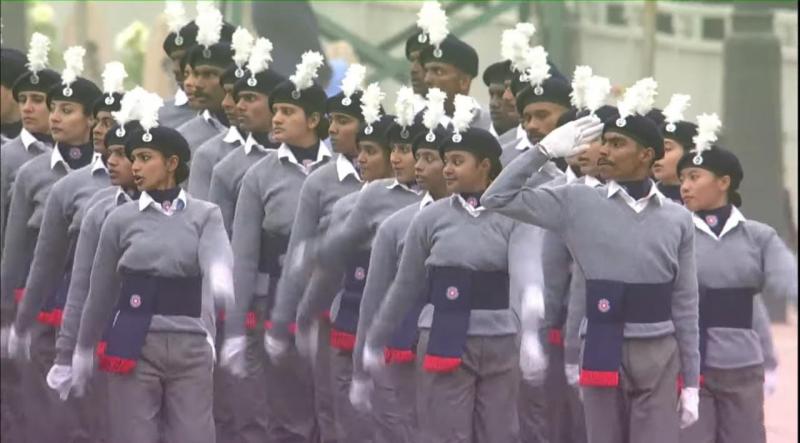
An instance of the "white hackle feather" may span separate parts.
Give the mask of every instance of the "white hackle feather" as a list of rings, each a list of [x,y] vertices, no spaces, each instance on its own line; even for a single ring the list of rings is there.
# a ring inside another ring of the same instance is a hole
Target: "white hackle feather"
[[[589,80],[586,86],[583,99],[585,108],[589,110],[592,114],[598,109],[604,105],[607,98],[611,91],[612,87],[610,80],[605,77],[593,75]]]
[[[112,111],[112,116],[118,125],[122,126],[130,121],[139,119],[139,102],[146,93],[148,92],[138,85],[126,93],[120,101],[120,109],[117,111]]]
[[[426,97],[426,108],[423,117],[423,123],[430,133],[435,129],[445,115],[444,103],[447,97],[445,92],[444,92],[438,88],[429,88]]]
[[[169,32],[178,33],[182,27],[189,23],[189,20],[186,15],[186,11],[182,2],[180,1],[167,1],[166,6],[164,11]]]
[[[525,60],[526,67],[525,68],[524,78],[529,82],[531,86],[540,87],[545,80],[551,76],[550,72],[550,67],[547,61],[548,54],[542,46],[536,46],[526,51]]]
[[[307,51],[302,54],[300,63],[296,65],[296,71],[289,79],[294,84],[297,91],[301,91],[313,85],[314,80],[317,76],[317,72],[324,62],[323,56],[319,53],[315,51]]]
[[[272,59],[271,54],[273,46],[270,40],[264,37],[261,37],[256,40],[251,52],[250,57],[247,63],[248,69],[253,77],[259,73],[267,70]]]
[[[114,61],[105,64],[104,70],[102,74],[103,86],[103,91],[105,94],[120,93],[124,92],[124,80],[128,75],[123,64],[121,62]]]
[[[454,98],[454,111],[452,121],[455,133],[461,133],[469,129],[470,124],[474,117],[473,112],[477,105],[476,101],[472,97],[467,95],[457,94]]]
[[[684,114],[690,103],[690,95],[684,94],[673,94],[667,106],[662,111],[665,117],[665,121],[669,127],[670,124],[674,126],[677,122],[684,120]]]
[[[414,105],[415,95],[412,88],[407,86],[402,86],[397,93],[395,105],[395,116],[396,114],[395,122],[402,127],[406,128],[412,125],[416,114],[414,111]]]
[[[576,109],[580,110],[586,107],[585,93],[589,83],[593,75],[592,68],[584,65],[582,66],[576,66],[574,71],[572,83],[571,82],[572,90],[570,94],[570,102]]]
[[[366,75],[366,67],[360,64],[351,64],[348,68],[341,83],[341,89],[344,97],[349,98],[358,90],[363,90],[363,85]]]
[[[65,63],[65,67],[62,73],[62,84],[69,85],[77,79],[83,72],[84,67],[83,58],[86,52],[84,48],[80,46],[72,46],[65,51],[63,57]]]
[[[634,115],[638,115],[643,116],[651,110],[655,102],[655,98],[657,94],[657,83],[651,76],[640,80],[626,90],[622,99],[618,103],[618,108],[620,116],[620,120],[623,120],[629,116]]]
[[[381,115],[380,113],[381,103],[385,96],[385,93],[380,88],[379,83],[375,82],[368,85],[365,89],[361,98],[361,108],[364,121],[369,125],[379,120]]]
[[[242,68],[249,59],[255,40],[252,34],[246,29],[242,27],[238,27],[235,31],[232,36],[231,46],[234,52],[233,59],[234,62],[238,68]]]
[[[197,16],[194,21],[198,27],[196,41],[206,49],[219,42],[223,25],[223,17],[220,11],[210,2],[197,2]]]
[[[530,47],[530,40],[535,32],[535,26],[529,23],[519,23],[512,29],[504,30],[501,39],[501,54],[502,58],[511,62],[511,69],[518,72],[524,72],[526,65],[526,54]]]
[[[31,38],[29,49],[27,55],[28,61],[27,65],[30,71],[36,73],[46,68],[48,63],[48,55],[50,47],[50,39],[42,33],[34,32]]]
[[[163,99],[158,94],[150,92],[145,92],[140,99],[138,103],[138,112],[139,122],[143,129],[147,132],[158,126],[158,116],[159,110],[163,105]]]
[[[428,43],[434,46],[438,49],[440,44],[447,36],[449,32],[448,27],[448,19],[446,13],[438,1],[425,1],[418,13],[417,25],[427,37]]]
[[[718,138],[717,134],[722,125],[721,121],[716,113],[710,114],[701,114],[697,116],[697,134],[692,138],[695,145],[694,153],[695,151],[699,157],[703,151],[710,149],[712,144],[717,141]]]

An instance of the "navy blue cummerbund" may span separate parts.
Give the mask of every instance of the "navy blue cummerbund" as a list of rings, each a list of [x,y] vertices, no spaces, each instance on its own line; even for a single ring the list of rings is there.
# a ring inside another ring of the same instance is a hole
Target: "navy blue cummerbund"
[[[759,290],[755,288],[710,288],[700,287],[699,313],[701,325],[707,328],[715,327],[752,329],[753,307],[753,299]]]
[[[343,287],[341,294],[338,312],[330,330],[330,346],[343,351],[350,352],[354,349],[360,309],[360,305],[365,286],[371,253],[371,249],[357,251],[347,259]]]
[[[258,268],[259,272],[275,276],[279,276],[282,270],[281,261],[281,257],[285,255],[288,248],[289,236],[281,234],[269,233],[262,230],[261,235],[261,241]]]

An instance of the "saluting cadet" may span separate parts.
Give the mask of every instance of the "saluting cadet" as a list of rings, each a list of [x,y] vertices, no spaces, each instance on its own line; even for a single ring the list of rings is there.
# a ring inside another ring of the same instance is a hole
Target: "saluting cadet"
[[[14,98],[12,89],[14,81],[20,76],[26,72],[25,66],[27,62],[26,55],[16,49],[6,48],[0,48],[0,146],[17,137],[23,127],[21,118],[19,105]]]
[[[114,321],[100,350],[100,368],[108,373],[111,440],[117,442],[155,442],[159,441],[214,442],[215,436],[212,410],[214,310],[233,302],[231,269],[232,255],[218,208],[212,204],[190,197],[178,185],[188,175],[189,147],[177,130],[157,126],[157,112],[163,101],[156,95],[150,94],[139,104],[142,128],[132,133],[126,141],[126,153],[131,160],[136,185],[143,192],[137,202],[129,202],[112,211],[103,225],[91,273],[89,294],[86,300],[72,362],[73,388],[80,396],[92,371],[94,349],[113,314]]]
[[[653,161],[663,156],[663,141],[657,126],[644,115],[652,102],[657,84],[647,77],[628,89],[619,105],[620,117],[604,124],[594,116],[583,117],[554,130],[533,149],[523,154],[508,166],[488,190],[484,200],[487,207],[526,222],[536,224],[561,234],[586,280],[585,303],[587,323],[580,377],[589,442],[677,441],[679,425],[686,427],[697,419],[699,370],[697,307],[697,282],[694,252],[694,229],[688,212],[659,194],[648,176]],[[598,164],[609,183],[596,189],[586,186],[528,187],[523,184],[548,158],[572,156],[597,137],[602,129],[605,143]],[[679,401],[675,385],[679,371],[685,381]]]
[[[746,219],[738,209],[741,204],[738,188],[743,179],[743,169],[734,153],[713,144],[719,124],[718,116],[702,114],[697,117],[699,131],[694,139],[694,149],[683,155],[676,168],[681,182],[681,196],[687,208],[693,212],[698,278],[701,295],[699,309],[701,368],[700,420],[681,432],[681,442],[766,443],[764,423],[764,398],[766,389],[774,388],[776,362],[767,360],[767,350],[762,348],[763,337],[759,337],[760,331],[769,331],[768,319],[762,315],[753,298],[758,292],[768,297],[795,299],[797,295],[797,260],[772,228],[762,223]]]
[[[159,112],[159,120],[161,125],[169,127],[176,128],[195,117],[196,113],[190,105],[189,98],[183,88],[184,76],[184,67],[180,60],[185,57],[188,49],[196,45],[197,29],[197,24],[186,17],[186,13],[182,2],[174,2],[168,2],[164,12],[169,32],[162,44],[162,48],[171,62],[171,68],[177,88],[173,98],[167,100]]]
[[[294,75],[276,87],[269,95],[269,104],[273,114],[272,134],[281,145],[249,169],[243,179],[237,202],[232,232],[232,243],[236,256],[234,269],[236,298],[236,308],[227,318],[227,335],[222,355],[232,373],[244,375],[246,340],[245,329],[246,313],[253,309],[257,326],[270,330],[269,311],[274,303],[275,291],[281,272],[302,184],[309,174],[329,161],[332,154],[321,140],[328,132],[325,110],[326,97],[323,89],[316,84],[317,71],[324,62],[322,54],[307,51],[303,56]],[[313,403],[313,385],[309,364],[294,353],[270,362],[262,346],[260,354],[270,426],[260,438],[278,441],[310,441],[316,438],[317,431]],[[268,128],[258,128],[262,133]]]
[[[697,125],[683,119],[684,110],[689,106],[690,96],[682,94],[675,94],[671,97],[670,102],[664,110],[665,122],[661,127],[661,131],[664,137],[664,157],[654,163],[652,173],[654,178],[657,182],[658,190],[667,197],[676,202],[681,204],[680,191],[680,183],[677,172],[677,164],[684,154],[694,148],[693,137],[697,136]]]
[[[484,72],[482,78],[489,91],[489,109],[492,122],[489,132],[497,138],[504,152],[514,148],[522,140],[526,138],[526,132],[520,121],[520,115],[517,110],[515,98],[511,92],[510,85],[514,74],[511,68],[511,64],[508,60],[490,65]]]

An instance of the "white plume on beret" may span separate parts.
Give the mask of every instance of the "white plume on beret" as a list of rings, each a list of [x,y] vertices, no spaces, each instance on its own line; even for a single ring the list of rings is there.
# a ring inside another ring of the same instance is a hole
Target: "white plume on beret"
[[[441,43],[447,36],[449,32],[448,27],[448,19],[446,13],[438,1],[425,1],[418,13],[417,26],[428,36],[428,43],[438,48]]]
[[[585,92],[588,86],[588,84],[593,75],[591,67],[583,65],[581,66],[576,66],[574,71],[572,83],[572,91],[570,94],[570,103],[578,110],[585,108]]]
[[[444,103],[447,97],[446,93],[438,88],[429,88],[426,97],[426,108],[423,115],[423,124],[431,132],[440,122],[445,115]]]
[[[124,92],[124,79],[128,76],[124,65],[120,62],[115,61],[104,64],[106,65],[102,74],[103,84],[103,92],[107,94],[111,94],[115,92],[120,93]]]
[[[395,122],[399,125],[405,128],[413,124],[414,118],[416,114],[414,111],[414,105],[415,95],[412,88],[407,86],[402,86],[397,93],[395,105],[395,116],[396,114]]]
[[[120,109],[111,113],[113,117],[119,126],[122,126],[130,121],[139,119],[139,102],[146,93],[148,92],[140,86],[136,86],[124,95],[120,101]]]
[[[254,45],[255,40],[252,34],[246,29],[242,27],[238,27],[232,35],[232,39],[231,46],[234,52],[233,59],[234,62],[238,68],[242,68],[249,58]]]
[[[473,111],[477,106],[475,99],[467,95],[457,94],[454,98],[454,111],[452,119],[452,123],[454,128],[454,132],[459,133],[466,131],[468,129],[473,118]]]
[[[622,99],[618,103],[618,108],[621,120],[635,114],[643,116],[651,110],[654,104],[657,93],[657,83],[651,76],[640,80],[626,90]]]
[[[550,77],[550,67],[547,61],[548,52],[541,46],[536,46],[526,51],[525,58],[526,69],[525,72],[525,79],[529,82],[531,86],[540,86],[546,79]]]
[[[364,91],[361,100],[361,108],[364,121],[369,125],[379,120],[381,115],[380,114],[381,103],[385,96],[385,92],[382,92],[378,83],[375,82],[368,85]]]
[[[366,75],[366,67],[360,64],[351,64],[348,68],[341,83],[341,88],[344,96],[349,98],[357,91],[363,89],[363,85]]]
[[[722,125],[721,121],[716,113],[708,114],[703,114],[697,115],[697,126],[698,124],[697,134],[692,138],[695,145],[694,151],[699,155],[704,151],[710,149],[712,144],[718,139],[717,134]]]
[[[36,73],[46,68],[48,63],[48,55],[50,47],[50,39],[42,33],[34,32],[31,38],[28,54],[27,55],[28,61],[27,65],[30,71]]]
[[[68,86],[78,78],[82,74],[84,69],[83,58],[86,52],[84,48],[80,46],[72,46],[65,51],[63,57],[65,63],[65,67],[62,73],[62,84]]]
[[[323,56],[319,53],[315,51],[307,51],[302,54],[300,63],[296,65],[296,72],[289,79],[295,86],[296,90],[301,91],[313,85],[314,80],[317,76],[317,72],[324,62]]]
[[[605,104],[605,100],[611,91],[612,87],[610,80],[605,77],[594,75],[589,79],[584,92],[584,96],[583,101],[584,107],[593,113],[595,111]]]
[[[264,37],[259,37],[255,42],[250,55],[247,65],[252,77],[259,73],[267,70],[272,59],[271,54],[273,46],[270,40]]]
[[[198,28],[196,37],[197,43],[207,48],[219,42],[221,35],[221,31],[223,27],[223,17],[220,11],[210,2],[202,2],[198,1],[197,6],[197,11],[198,15],[195,19]]]
[[[501,39],[501,54],[502,58],[511,62],[511,69],[518,72],[524,72],[526,65],[526,54],[530,47],[530,40],[535,31],[534,25],[527,23],[519,23],[512,29],[508,29],[503,31]]]
[[[166,6],[164,11],[169,32],[178,33],[182,27],[189,23],[189,20],[186,15],[186,11],[181,1],[174,1],[170,0],[166,2]]]
[[[151,92],[145,92],[140,98],[138,102],[138,112],[139,122],[146,132],[158,126],[158,116],[159,110],[163,105],[163,99],[158,94]]]
[[[691,95],[683,94],[673,94],[670,99],[668,105],[664,108],[663,113],[665,117],[665,121],[668,123],[674,124],[684,119],[684,113],[690,104]]]

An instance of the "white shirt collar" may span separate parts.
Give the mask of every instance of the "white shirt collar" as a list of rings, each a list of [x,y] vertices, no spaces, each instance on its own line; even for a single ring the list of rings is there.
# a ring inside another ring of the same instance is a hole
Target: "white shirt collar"
[[[498,134],[495,128],[493,122],[490,126],[489,131],[493,136],[499,140],[502,137],[506,138],[510,141],[511,140],[518,140],[522,138],[527,138],[527,134],[521,124],[514,129],[510,129],[503,134]],[[509,137],[513,134],[513,138]]]
[[[571,167],[567,166],[565,173],[566,177],[566,183],[569,184],[579,179],[579,178],[574,172]]]
[[[476,218],[486,209],[482,206],[474,207],[468,203],[460,194],[456,193],[451,196],[451,204],[456,203],[460,204],[471,216]]]
[[[734,206],[731,211],[731,213],[721,231],[718,237],[702,218],[697,215],[698,214],[693,213],[693,221],[697,229],[706,233],[716,240],[720,240],[724,235],[734,229],[738,224],[746,221],[746,219],[740,211]]]
[[[608,189],[607,198],[612,198],[615,194],[620,193],[620,195],[623,199],[635,212],[640,213],[647,205],[651,198],[655,196],[655,200],[658,204],[662,204],[665,198],[657,189],[656,184],[651,182],[650,191],[646,196],[638,200],[634,200],[625,190],[624,188],[615,181],[611,180],[608,183]]]
[[[114,199],[115,204],[119,205],[120,203],[120,197],[122,197],[125,202],[128,202],[133,201],[129,194],[126,193],[121,186],[118,186],[116,190],[115,196]]]
[[[604,184],[596,178],[592,176],[588,175],[584,175],[582,178],[585,185],[589,186],[593,188],[602,186]]]
[[[262,151],[267,151],[272,150],[267,148],[262,145],[255,139],[251,132],[248,137],[244,143],[243,148],[246,155],[249,155],[251,151],[255,148]]]
[[[320,142],[318,150],[317,157],[313,162],[306,165],[303,165],[299,163],[289,147],[284,143],[281,144],[277,150],[278,158],[281,159],[285,159],[301,168],[305,174],[311,173],[312,167],[332,156],[330,151],[326,145]]]
[[[389,189],[393,189],[399,187],[407,191],[412,192],[418,195],[422,193],[423,191],[417,187],[418,188],[413,188],[408,186],[408,185],[401,183],[395,178],[390,184],[386,186],[388,190]]]
[[[527,137],[527,135],[524,135],[515,146],[514,149],[518,150],[519,151],[524,151],[530,148],[531,145]]]
[[[21,128],[20,135],[21,141],[26,151],[30,151],[30,146],[38,141],[35,136],[28,131],[25,128]]]
[[[162,205],[157,203],[146,191],[142,191],[139,200],[139,210],[144,211],[147,207],[152,206],[162,213],[168,216],[174,215],[175,211],[185,209],[187,202],[187,197],[185,191],[181,189],[175,201],[178,201],[168,209],[164,208]]]
[[[71,170],[71,169],[67,162],[63,158],[58,147],[58,143],[56,143],[53,148],[51,153],[51,157],[50,166],[51,170],[54,169],[57,164],[61,163],[67,172]]]
[[[231,144],[244,144],[245,142],[242,137],[242,136],[237,127],[231,125],[223,139],[224,142]]]
[[[424,208],[435,201],[431,194],[428,192],[426,192],[423,197],[421,201],[419,206],[420,210]]]
[[[359,174],[352,162],[343,155],[338,153],[336,160],[336,166],[338,178],[340,182],[350,175],[354,176],[357,180],[361,181]]]
[[[182,106],[188,103],[188,97],[184,91],[182,89],[178,88],[179,89],[175,92],[174,99],[174,105],[177,106]]]
[[[100,153],[94,152],[93,156],[91,171],[93,175],[97,170],[101,170],[108,173],[107,167],[103,161]]]

